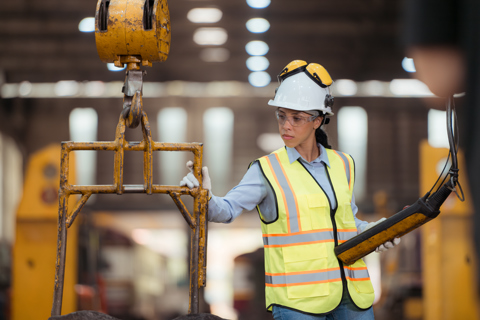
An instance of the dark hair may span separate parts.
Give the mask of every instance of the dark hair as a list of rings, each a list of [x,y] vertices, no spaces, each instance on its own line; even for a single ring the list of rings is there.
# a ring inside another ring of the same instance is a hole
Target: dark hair
[[[331,149],[331,145],[329,145],[328,140],[327,134],[320,128],[322,127],[318,127],[315,131],[315,134],[316,142],[319,143],[326,148]]]

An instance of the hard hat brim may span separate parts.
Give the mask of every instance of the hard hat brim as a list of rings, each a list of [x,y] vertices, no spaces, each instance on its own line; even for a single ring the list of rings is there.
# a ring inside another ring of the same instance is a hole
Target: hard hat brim
[[[303,108],[299,108],[297,104],[286,102],[276,102],[272,99],[271,98],[267,104],[276,107],[280,107],[293,110],[300,111],[309,111],[318,110],[321,112],[327,114],[325,115],[333,116],[334,114],[333,112],[326,110],[318,108],[311,109]]]

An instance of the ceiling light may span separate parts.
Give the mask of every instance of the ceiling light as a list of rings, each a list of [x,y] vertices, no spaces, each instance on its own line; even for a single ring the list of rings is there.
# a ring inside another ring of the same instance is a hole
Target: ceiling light
[[[32,91],[32,87],[33,87],[31,83],[27,81],[22,81],[19,86],[19,90],[18,90],[20,95],[23,96],[28,96]]]
[[[1,98],[7,99],[5,98],[13,98],[18,96],[19,86],[18,84],[12,84],[6,83],[0,86],[1,92],[0,90]]]
[[[251,85],[255,87],[264,87],[268,85],[271,81],[271,77],[270,76],[267,72],[261,71],[259,72],[253,72],[248,76],[248,80]]]
[[[257,139],[257,146],[261,149],[266,153],[270,153],[284,146],[284,143],[280,135],[279,135],[277,131],[276,133],[264,133],[259,135]]]
[[[416,71],[413,59],[411,58],[404,57],[404,58],[402,61],[402,66],[404,70],[411,73],[416,72]]]
[[[364,84],[364,90],[367,95],[372,96],[380,96],[384,95],[385,91],[383,82],[375,80],[370,80],[372,81],[366,81]]]
[[[262,71],[266,70],[269,66],[269,61],[266,57],[262,56],[252,56],[254,57],[249,57],[246,62],[247,68],[251,71]]]
[[[95,18],[93,17],[88,17],[81,20],[78,26],[80,32],[94,32],[95,30]]]
[[[446,115],[446,111],[442,111],[438,110],[430,109],[428,113],[428,142],[432,147],[439,148],[449,148],[449,145],[447,131],[445,124]]]
[[[251,18],[253,19],[249,19],[246,23],[246,26],[249,31],[253,33],[261,33],[265,32],[270,28],[270,24],[266,19],[262,18]]]
[[[77,94],[79,89],[79,84],[75,81],[60,81],[56,83],[54,88],[54,92],[56,96],[73,96]]]
[[[335,83],[335,89],[338,94],[346,96],[350,96],[355,95],[357,91],[357,87],[356,83],[352,80],[347,79],[343,79],[341,80],[337,80]]]
[[[271,2],[270,0],[248,0],[246,1],[249,6],[256,9],[260,9],[265,8],[269,6]]]
[[[86,96],[91,97],[97,97],[101,96],[105,93],[106,87],[104,82],[100,81],[91,81],[86,83],[84,88],[85,94]]]
[[[254,41],[249,41],[245,47],[247,53],[253,56],[260,56],[264,55],[269,52],[269,47],[265,42],[256,40]]]
[[[196,23],[215,23],[221,20],[223,14],[222,11],[216,8],[195,8],[193,9],[192,9],[188,12],[187,17],[191,22]]]
[[[195,32],[193,38],[196,43],[200,45],[220,45],[224,44],[227,40],[228,36],[226,30],[222,28],[208,28],[198,28]]]
[[[419,80],[415,79],[395,79],[390,82],[390,90],[394,95],[401,96],[435,96],[429,89],[426,84],[425,84]]]
[[[126,67],[126,66],[125,64],[123,68],[116,67],[114,64],[115,63],[107,63],[107,66],[108,70],[113,71],[120,71],[125,69]]]
[[[224,62],[228,60],[230,56],[230,51],[224,48],[206,48],[201,51],[200,52],[200,57],[203,61],[210,62]]]

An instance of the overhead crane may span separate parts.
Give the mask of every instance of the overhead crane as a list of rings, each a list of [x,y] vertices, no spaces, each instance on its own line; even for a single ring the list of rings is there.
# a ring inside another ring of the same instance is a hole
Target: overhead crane
[[[106,63],[113,63],[118,67],[126,67],[126,75],[123,90],[124,95],[123,106],[116,129],[114,141],[94,142],[74,142],[70,141],[61,143],[61,162],[58,219],[57,252],[55,274],[54,296],[51,316],[61,316],[64,279],[67,236],[67,229],[74,223],[75,219],[92,194],[114,194],[121,195],[125,193],[168,194],[174,201],[190,228],[190,261],[189,270],[190,280],[188,313],[199,313],[199,289],[206,285],[207,211],[207,200],[208,190],[202,188],[201,172],[203,153],[203,143],[166,143],[153,141],[147,115],[143,110],[143,78],[145,71],[141,70],[141,66],[152,66],[152,62],[164,62],[169,54],[171,35],[169,11],[167,0],[98,0],[95,17],[95,34],[97,51],[101,60]],[[114,151],[114,171],[112,185],[73,185],[69,183],[70,152],[77,150]],[[153,151],[186,151],[194,153],[193,172],[200,183],[199,187],[191,189],[184,187],[153,184]],[[123,183],[124,155],[126,151],[143,151],[143,185],[129,185]],[[126,127],[133,129],[141,125],[143,136],[143,141],[129,142],[125,140]],[[194,197],[193,214],[189,211],[181,199],[182,194]],[[68,203],[70,195],[82,195],[73,211],[68,212]]]

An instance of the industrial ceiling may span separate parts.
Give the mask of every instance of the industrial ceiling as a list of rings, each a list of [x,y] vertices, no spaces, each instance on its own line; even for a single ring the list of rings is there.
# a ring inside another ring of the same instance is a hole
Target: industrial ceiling
[[[145,81],[163,81],[178,80],[200,82],[231,80],[247,82],[249,72],[245,63],[249,56],[244,47],[251,40],[262,40],[268,44],[269,50],[266,56],[271,64],[267,70],[274,82],[278,72],[291,60],[302,59],[323,64],[335,79],[352,79],[356,81],[375,80],[388,80],[409,77],[402,67],[403,51],[400,45],[401,0],[359,0],[315,1],[309,0],[285,1],[273,0],[267,8],[259,9],[251,8],[245,0],[175,0],[168,2],[171,19],[171,33],[172,37],[170,54],[167,62],[154,64],[154,68],[147,68],[148,74]],[[81,33],[78,26],[82,18],[95,16],[96,0],[45,0],[41,1],[27,0],[3,1],[0,10],[0,69],[3,74],[3,81],[9,83],[28,81],[35,83],[66,80],[87,81],[123,81],[122,73],[109,71],[99,58],[96,51],[94,33]],[[193,39],[194,31],[201,27],[218,27],[226,30],[229,39],[221,46],[204,46],[196,44]],[[213,7],[220,9],[223,15],[220,21],[211,24],[193,23],[186,16],[191,9]],[[207,62],[201,59],[202,50],[208,47],[219,47],[227,49],[228,59],[223,62]],[[248,19],[256,17],[265,18],[270,24],[269,30],[264,33],[250,33],[245,26]]]

